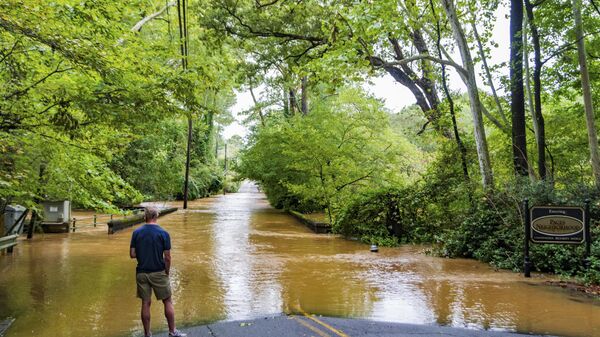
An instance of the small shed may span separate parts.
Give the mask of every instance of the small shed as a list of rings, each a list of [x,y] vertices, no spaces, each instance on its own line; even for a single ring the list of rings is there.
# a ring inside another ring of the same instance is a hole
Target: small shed
[[[71,222],[71,205],[70,201],[66,200],[60,201],[45,201],[41,203],[44,209],[44,216],[41,225],[44,231],[48,233],[65,233],[69,231],[69,226]]]

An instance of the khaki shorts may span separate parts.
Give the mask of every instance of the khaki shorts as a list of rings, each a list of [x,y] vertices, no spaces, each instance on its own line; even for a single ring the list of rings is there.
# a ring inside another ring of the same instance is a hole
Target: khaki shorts
[[[151,300],[152,290],[154,290],[155,297],[159,300],[163,300],[169,298],[171,295],[171,290],[169,282],[169,277],[164,270],[159,272],[145,273],[137,273],[136,276],[137,292],[137,296],[143,300]]]

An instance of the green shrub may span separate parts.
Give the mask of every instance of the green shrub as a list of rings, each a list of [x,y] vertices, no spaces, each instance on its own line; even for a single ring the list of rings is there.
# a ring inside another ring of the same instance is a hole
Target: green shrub
[[[204,197],[207,197],[221,191],[223,187],[223,178],[220,171],[216,166],[203,165],[201,166],[192,168],[189,176],[188,199],[192,200]],[[183,200],[183,189],[181,188],[175,195],[178,200]],[[184,177],[180,176],[180,186],[184,187]]]
[[[238,191],[240,187],[241,183],[242,182],[238,179],[230,175],[227,175],[224,180],[223,185],[223,190],[227,193],[234,193]]]
[[[504,186],[503,191],[497,191],[493,197],[482,199],[464,219],[458,227],[446,229],[437,239],[440,254],[451,257],[465,257],[474,258],[491,264],[499,268],[511,269],[517,271],[523,268],[524,225],[521,208],[523,199],[528,197],[530,206],[551,204],[560,205],[582,205],[585,198],[595,196],[596,191],[577,186],[572,190],[556,190],[546,183],[531,183],[527,179],[509,186]],[[600,279],[600,241],[598,237],[600,230],[596,223],[592,221],[592,233],[591,268],[587,272],[583,266],[585,245],[530,244],[530,257],[534,270],[569,276],[577,276],[588,282],[597,283]],[[597,219],[600,214],[597,203],[591,203],[591,219]]]
[[[447,225],[452,217],[447,217],[446,206],[433,202],[431,197],[423,187],[416,185],[411,188],[376,190],[357,197],[336,213],[333,230],[348,237],[357,237],[363,242],[387,245],[394,245],[400,242],[432,242],[435,233],[442,225]]]
[[[398,244],[398,239],[402,236],[403,230],[400,219],[399,200],[403,191],[395,190],[387,190],[385,191],[377,191],[358,198],[338,212],[333,225],[333,231],[342,234],[347,237],[355,237],[361,240],[362,242],[387,246],[393,246]]]
[[[267,196],[268,200],[272,206],[278,209],[291,209],[303,213],[308,213],[321,211],[327,207],[315,200],[304,198],[295,193],[294,193],[284,186],[278,183],[272,184],[261,183],[261,187]]]

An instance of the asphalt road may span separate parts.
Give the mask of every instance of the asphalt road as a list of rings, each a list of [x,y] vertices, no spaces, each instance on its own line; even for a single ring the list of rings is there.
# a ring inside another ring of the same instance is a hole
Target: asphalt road
[[[222,322],[201,326],[180,329],[191,337],[320,337],[386,337],[390,336],[401,337],[500,337],[541,336],[539,335],[521,334],[506,332],[464,329],[431,325],[422,325],[379,322],[366,320],[323,317],[317,316],[306,315],[302,316],[282,316],[243,321]],[[167,333],[160,333],[153,336],[166,337]]]

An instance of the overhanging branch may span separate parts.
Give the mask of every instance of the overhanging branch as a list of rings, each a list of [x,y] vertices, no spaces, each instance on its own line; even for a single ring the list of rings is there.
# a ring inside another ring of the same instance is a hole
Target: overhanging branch
[[[456,69],[460,73],[465,76],[468,74],[465,68],[455,62],[438,58],[431,55],[421,54],[422,55],[417,55],[405,58],[404,59],[391,62],[384,62],[381,66],[400,66],[405,65],[412,62],[422,60],[429,60],[436,63],[443,64],[450,66]]]
[[[170,7],[174,7],[177,3],[176,1],[171,1],[173,2],[168,3],[162,8],[159,11],[152,14],[144,18],[137,23],[131,28],[131,32],[137,32],[141,31],[142,26],[161,15]]]

